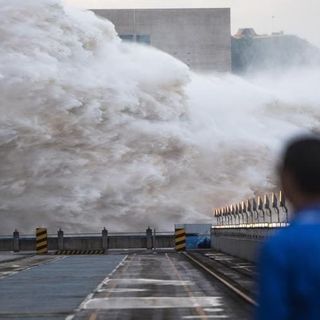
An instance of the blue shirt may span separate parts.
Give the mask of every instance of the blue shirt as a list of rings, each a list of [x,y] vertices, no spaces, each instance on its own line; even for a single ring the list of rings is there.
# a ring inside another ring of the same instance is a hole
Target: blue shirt
[[[303,209],[296,213],[295,217],[290,226],[279,231],[267,240],[262,247],[258,264],[259,277],[258,284],[259,288],[258,297],[258,302],[259,306],[256,311],[256,320],[320,320],[320,205]]]

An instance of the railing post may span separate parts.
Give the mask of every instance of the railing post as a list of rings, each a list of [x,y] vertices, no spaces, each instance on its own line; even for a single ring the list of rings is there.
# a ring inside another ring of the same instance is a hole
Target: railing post
[[[263,207],[263,202],[261,197],[259,196],[258,195],[257,205],[258,211],[261,211],[262,213],[263,224],[267,223],[266,222],[265,215],[265,211]]]
[[[277,221],[280,226],[281,221],[280,218],[280,212],[278,206],[278,200],[276,195],[275,194],[274,192],[272,195],[272,206],[277,215]]]
[[[19,238],[19,234],[18,230],[15,230],[13,233],[13,251],[15,252],[19,252],[20,250]]]
[[[270,219],[270,223],[271,225],[273,221],[272,212],[272,211],[270,207],[270,203],[267,193],[264,197],[264,203],[263,205],[264,209],[268,211],[267,215],[269,215]]]
[[[147,249],[151,249],[153,248],[152,241],[152,230],[149,226],[146,230],[146,235]]]
[[[285,222],[287,226],[287,223],[288,225],[289,219],[288,209],[286,205],[286,200],[283,195],[282,191],[280,191],[279,196],[279,204],[281,208],[282,208],[285,213],[286,218]]]
[[[108,248],[108,231],[104,226],[104,229],[102,231],[102,248],[105,250],[109,249]]]
[[[58,250],[64,250],[64,233],[62,229],[60,228],[57,233],[58,241]]]
[[[156,250],[156,230],[154,227],[153,234],[153,250]]]

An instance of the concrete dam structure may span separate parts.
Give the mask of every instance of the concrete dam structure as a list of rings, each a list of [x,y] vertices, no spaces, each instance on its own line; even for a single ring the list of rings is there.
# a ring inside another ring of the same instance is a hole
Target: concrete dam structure
[[[0,137],[1,166],[0,195],[1,199],[0,250],[0,319],[85,320],[121,319],[140,320],[216,319],[249,320],[256,305],[256,257],[262,243],[273,233],[290,227],[290,209],[281,193],[274,193],[278,186],[272,171],[277,153],[283,141],[299,130],[310,131],[319,127],[320,72],[307,70],[277,78],[269,77],[248,80],[230,74],[230,10],[226,9],[103,10],[95,12],[108,19],[100,19],[90,11],[65,8],[60,0],[27,1],[15,0],[0,6],[2,45],[0,51],[0,93],[2,110]],[[301,242],[297,236],[294,242]]]
[[[230,8],[211,8],[209,9],[107,9],[91,10],[98,15],[106,18],[113,23],[120,37],[125,41],[131,41],[151,45],[161,50],[166,52],[185,63],[194,70],[227,72],[231,70],[231,50],[230,27]]]
[[[255,33],[254,29],[250,28],[243,29],[240,29],[237,34],[233,36],[231,41],[232,63],[232,71],[239,74],[249,72],[260,72],[268,70],[285,70],[299,66],[302,67],[315,67],[320,65],[320,50],[318,48],[307,41],[295,35],[284,34],[283,32],[278,33],[274,33],[270,35],[259,35]]]

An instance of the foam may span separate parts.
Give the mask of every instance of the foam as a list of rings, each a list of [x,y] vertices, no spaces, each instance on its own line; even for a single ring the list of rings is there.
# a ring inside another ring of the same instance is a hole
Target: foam
[[[122,43],[111,23],[96,17],[93,13],[65,7],[57,0],[15,0],[9,1],[0,0],[0,154],[0,210],[2,218],[0,232],[7,233],[16,228],[29,233],[38,225],[48,226],[51,232],[61,227],[66,231],[100,231],[103,226],[113,231],[143,231],[147,225],[169,231],[175,222],[211,222],[211,208],[240,200],[253,195],[255,191],[273,190],[276,186],[273,169],[280,146],[288,137],[299,132],[308,132],[319,127],[320,92],[316,86],[320,79],[318,70],[292,70],[289,75],[257,75],[247,80],[230,75],[200,75],[190,71],[186,65],[170,56],[153,48]]]

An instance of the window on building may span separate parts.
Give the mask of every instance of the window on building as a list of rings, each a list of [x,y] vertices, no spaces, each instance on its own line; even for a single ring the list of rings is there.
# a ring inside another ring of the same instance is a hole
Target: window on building
[[[135,35],[131,34],[120,34],[119,36],[123,41],[130,42],[135,42],[144,44],[149,45],[150,45],[151,41],[150,39],[150,35],[140,34]]]
[[[150,39],[150,35],[136,35],[136,42],[145,44],[149,45],[151,43]]]
[[[124,41],[129,42],[133,42],[134,40],[134,35],[132,34],[122,34],[124,35],[119,35],[120,38]]]

